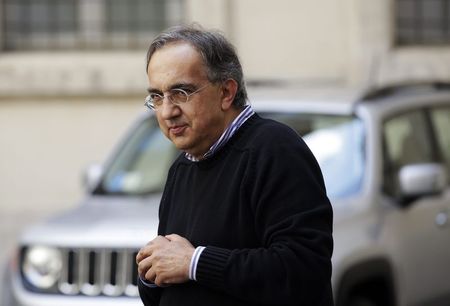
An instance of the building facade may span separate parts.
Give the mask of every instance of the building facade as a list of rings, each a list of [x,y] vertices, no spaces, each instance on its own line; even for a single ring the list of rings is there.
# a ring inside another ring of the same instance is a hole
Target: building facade
[[[145,80],[143,65],[147,46],[156,33],[175,24],[196,22],[208,28],[220,29],[236,45],[242,60],[248,82],[279,80],[304,84],[322,84],[363,86],[407,79],[435,78],[446,79],[450,78],[449,17],[449,0],[282,0],[278,1],[268,0],[129,0],[1,0],[0,11],[0,96],[24,95],[23,84],[34,94],[51,95],[113,95],[144,94]]]

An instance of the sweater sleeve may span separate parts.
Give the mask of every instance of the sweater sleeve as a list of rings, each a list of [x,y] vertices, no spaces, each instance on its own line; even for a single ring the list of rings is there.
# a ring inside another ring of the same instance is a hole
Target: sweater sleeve
[[[197,281],[201,284],[224,292],[252,303],[284,305],[332,305],[331,280],[331,258],[333,245],[332,234],[332,209],[326,194],[322,176],[318,164],[304,142],[295,135],[279,135],[274,143],[255,152],[251,168],[253,173],[244,182],[255,219],[254,223],[263,247],[252,249],[226,249],[215,246],[207,246],[200,257],[197,268]]]
[[[146,283],[138,276],[138,287],[139,295],[144,305],[145,306],[158,306],[160,301],[161,295],[164,288],[159,287],[155,285],[153,287],[150,283]],[[168,187],[172,184],[173,178],[174,167],[175,163],[169,169],[165,187],[162,196],[162,202],[166,196]]]

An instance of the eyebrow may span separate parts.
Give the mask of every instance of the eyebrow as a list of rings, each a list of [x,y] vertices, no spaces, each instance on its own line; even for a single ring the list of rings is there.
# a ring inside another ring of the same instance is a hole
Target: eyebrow
[[[186,83],[180,82],[182,83],[176,83],[172,85],[168,88],[168,91],[175,89],[182,88],[194,89],[196,87],[194,84],[190,83]],[[161,93],[163,92],[159,89],[154,88],[150,87],[147,89],[148,93]]]

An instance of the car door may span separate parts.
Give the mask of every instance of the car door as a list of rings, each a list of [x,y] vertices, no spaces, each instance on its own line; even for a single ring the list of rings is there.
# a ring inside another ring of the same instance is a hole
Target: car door
[[[445,166],[447,174],[447,186],[445,191],[442,196],[445,206],[436,220],[437,224],[442,230],[446,232],[447,242],[446,255],[448,262],[446,267],[442,267],[447,271],[450,271],[450,102],[445,105],[441,105],[430,108],[430,117],[439,155],[442,162]],[[442,299],[446,304],[450,304],[450,282],[447,275],[447,280],[443,281],[443,285],[445,285],[446,292]]]
[[[445,165],[447,172],[447,179],[450,184],[450,105],[442,106],[437,106],[430,109],[430,117],[435,136],[435,140],[442,160]],[[449,188],[446,189],[450,189],[450,185]]]
[[[386,219],[386,232],[389,251],[395,270],[399,305],[439,305],[438,300],[448,292],[448,271],[450,271],[450,241],[447,228],[437,225],[441,215],[448,208],[448,202],[443,195],[424,196],[407,204],[402,203],[399,187],[398,174],[401,168],[407,165],[439,162],[439,160],[434,143],[430,122],[424,109],[419,109],[402,113],[392,117],[385,121],[383,126],[384,140],[384,191],[390,200],[393,208]]]

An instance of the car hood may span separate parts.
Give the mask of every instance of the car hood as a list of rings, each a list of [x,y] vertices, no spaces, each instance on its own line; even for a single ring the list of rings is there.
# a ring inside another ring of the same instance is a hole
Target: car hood
[[[72,210],[43,222],[30,227],[22,234],[21,242],[26,245],[35,244],[63,247],[122,247],[139,248],[156,236],[158,223],[158,211],[160,195],[155,196],[143,197],[91,196],[84,200],[81,205]]]

